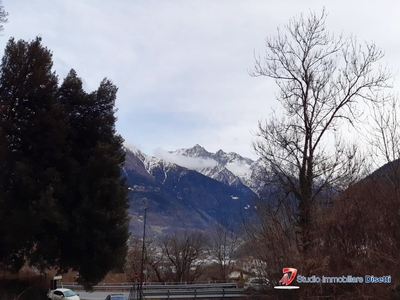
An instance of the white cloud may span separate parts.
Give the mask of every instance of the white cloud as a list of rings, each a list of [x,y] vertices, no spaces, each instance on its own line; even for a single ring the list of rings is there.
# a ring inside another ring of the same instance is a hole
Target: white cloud
[[[242,163],[238,161],[234,161],[236,162],[228,163],[226,166],[226,168],[234,174],[239,175],[241,175],[250,174],[251,172],[250,166]]]
[[[160,148],[157,148],[154,152],[155,156],[164,160],[168,162],[174,163],[180,166],[190,169],[194,170],[202,168],[213,167],[217,165],[217,163],[215,160],[211,159],[198,158],[194,157],[189,157],[181,155],[173,154]]]
[[[327,29],[337,35],[343,32],[345,36],[352,33],[358,37],[360,42],[373,40],[386,51],[389,66],[396,72],[400,67],[398,52],[400,40],[396,38],[400,27],[399,4],[391,0],[383,0],[378,3],[368,0],[343,1],[297,0],[278,1],[252,0],[245,1],[239,0],[144,1],[116,0],[111,2],[104,0],[82,0],[78,1],[62,0],[3,0],[3,5],[9,13],[9,23],[4,26],[4,36],[0,38],[0,50],[4,47],[9,37],[13,36],[17,39],[31,39],[40,34],[43,38],[43,44],[53,51],[54,67],[62,80],[71,67],[75,69],[89,92],[97,88],[103,77],[109,77],[119,88],[117,101],[118,113],[117,131],[126,139],[140,145],[146,154],[150,154],[155,148],[174,149],[199,144],[214,152],[221,149],[254,158],[251,152],[252,131],[260,119],[268,117],[272,106],[276,107],[275,94],[277,90],[274,82],[265,78],[251,78],[246,72],[254,66],[253,50],[263,55],[265,37],[276,35],[276,28],[285,25],[291,17],[311,11],[320,11],[324,5],[328,13]]]
[[[133,142],[125,140],[123,144],[124,146],[125,147],[132,150],[138,150],[142,152],[143,152],[143,150],[141,146]],[[145,152],[144,154],[146,154]]]

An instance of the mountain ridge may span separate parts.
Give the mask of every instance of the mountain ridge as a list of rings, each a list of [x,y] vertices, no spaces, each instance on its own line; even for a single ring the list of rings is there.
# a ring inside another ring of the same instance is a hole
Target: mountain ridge
[[[126,177],[129,188],[130,213],[132,217],[131,230],[132,234],[141,234],[143,223],[143,214],[146,207],[148,208],[148,219],[150,230],[154,234],[166,234],[181,228],[187,228],[199,230],[204,230],[214,223],[231,223],[247,217],[251,214],[251,204],[255,195],[253,191],[243,184],[239,184],[235,186],[229,185],[200,173],[154,156],[148,156],[137,149],[125,148],[126,154],[126,162],[123,168],[123,173]]]
[[[170,154],[180,156],[195,158],[199,158],[215,162],[215,164],[210,166],[194,168],[197,171],[209,177],[217,180],[226,184],[236,186],[242,184],[257,192],[258,188],[258,185],[256,181],[256,174],[260,166],[260,160],[255,161],[249,158],[246,158],[234,152],[227,153],[221,149],[214,153],[208,151],[197,143],[193,148],[181,148],[177,150],[167,152]]]

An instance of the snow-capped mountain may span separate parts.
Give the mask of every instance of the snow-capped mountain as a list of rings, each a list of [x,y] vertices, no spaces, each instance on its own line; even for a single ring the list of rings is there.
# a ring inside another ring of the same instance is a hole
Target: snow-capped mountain
[[[204,175],[197,171],[179,165],[161,158],[148,156],[137,149],[126,149],[126,154],[123,172],[130,190],[128,197],[130,201],[131,227],[131,233],[140,233],[142,229],[143,215],[144,208],[148,207],[149,230],[155,233],[163,233],[180,228],[188,228],[204,230],[215,222],[230,224],[247,216],[252,213],[249,208],[255,196],[254,192],[240,182],[236,185],[229,185],[223,182]],[[199,158],[199,161],[195,161],[198,165],[207,166],[208,161],[203,162],[204,158]],[[232,172],[230,176],[235,176]]]
[[[168,156],[164,155],[164,159],[175,162],[176,164],[193,169],[211,178],[232,186],[237,186],[242,184],[256,191],[258,185],[255,183],[255,172],[259,166],[259,162],[242,156],[236,153],[232,152],[227,153],[222,150],[219,150],[215,153],[209,152],[197,143],[193,148],[184,148],[174,151],[170,151]],[[198,165],[194,164],[192,168],[184,163],[188,162],[179,158],[184,157],[196,159],[200,159],[205,162],[204,166],[200,164]]]

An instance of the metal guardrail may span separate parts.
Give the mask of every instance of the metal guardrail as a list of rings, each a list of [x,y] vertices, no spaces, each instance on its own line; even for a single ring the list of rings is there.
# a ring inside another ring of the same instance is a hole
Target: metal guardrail
[[[218,288],[229,289],[233,289],[237,288],[237,284],[235,283],[206,283],[204,284],[167,284],[143,285],[142,288],[144,290],[171,289],[177,290],[182,289],[203,289]]]
[[[133,284],[133,282],[123,282],[121,283],[100,283],[97,285],[95,286],[132,286]],[[61,286],[61,285],[66,286],[81,286],[76,282],[62,282],[60,281],[56,283]]]
[[[232,289],[237,288],[237,283],[214,283],[186,284],[182,284],[166,283],[162,284],[158,283],[151,283],[149,284],[143,284],[142,289],[145,290],[156,290],[160,289],[163,290],[172,289],[176,290],[181,289],[206,289],[215,288]],[[94,286],[93,290],[103,291],[101,290],[120,290],[129,291],[136,284],[132,283],[108,283],[106,284],[102,284]],[[84,290],[83,286],[79,285],[75,283],[67,282],[61,282],[57,284],[60,287],[72,289],[77,290]]]
[[[93,291],[131,291],[129,290],[133,287],[131,286],[94,286],[93,289]],[[81,291],[86,290],[82,287],[84,286],[77,285],[61,285],[63,286],[58,286],[60,287],[78,291],[83,290]]]
[[[212,283],[190,284],[182,284],[166,283],[162,284],[158,283],[153,283],[151,284],[144,284],[142,287],[142,294],[145,299],[149,299],[196,298],[224,298],[245,297],[246,295],[243,289],[239,289],[236,283]],[[138,291],[139,286],[132,283],[120,283],[118,284],[101,284],[93,287],[94,291],[130,291],[130,295],[137,295],[129,298],[138,299],[137,296],[140,292]],[[76,290],[85,290],[82,286],[75,283],[59,283],[59,286]]]
[[[173,299],[180,298],[225,298],[242,297],[246,296],[243,289],[239,289],[235,288],[233,289],[229,288],[227,289],[193,289],[181,290],[177,289],[157,290],[143,290],[143,295],[145,299],[166,299],[175,298]]]

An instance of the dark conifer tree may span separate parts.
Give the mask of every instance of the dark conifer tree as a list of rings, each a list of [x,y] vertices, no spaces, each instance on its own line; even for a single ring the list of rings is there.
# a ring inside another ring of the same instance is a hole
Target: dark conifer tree
[[[125,261],[127,247],[126,243],[129,234],[127,210],[128,206],[127,197],[127,186],[121,176],[121,169],[125,159],[125,153],[123,149],[123,138],[116,133],[115,126],[116,119],[115,114],[115,104],[117,89],[111,81],[104,79],[97,91],[90,95],[91,107],[88,112],[88,120],[92,120],[89,134],[96,138],[92,153],[84,168],[84,178],[86,179],[87,197],[81,200],[86,202],[87,214],[87,229],[92,224],[97,225],[87,233],[92,238],[89,247],[93,252],[86,252],[93,261],[92,265],[87,264],[80,271],[81,275],[88,278],[92,276],[95,281],[101,279],[109,269],[117,266],[122,268]]]
[[[39,253],[42,245],[55,241],[53,225],[58,223],[63,219],[59,207],[57,195],[63,180],[62,175],[58,170],[58,166],[63,157],[63,151],[66,132],[66,128],[61,117],[61,108],[57,103],[55,96],[57,91],[57,77],[52,71],[52,55],[50,51],[41,45],[41,39],[37,38],[31,42],[10,40],[7,45],[0,69],[0,104],[1,110],[0,129],[1,168],[0,177],[0,209],[1,213],[0,224],[0,259],[5,264],[17,269],[22,266],[25,258],[43,262],[45,258]]]
[[[0,70],[0,264],[18,270],[26,261],[41,268],[54,267],[61,272],[70,269],[79,271],[81,281],[88,288],[102,279],[110,270],[123,265],[126,252],[126,244],[129,234],[127,210],[127,186],[121,176],[121,168],[125,158],[122,146],[123,138],[115,132],[115,103],[117,87],[105,78],[98,89],[90,95],[83,90],[81,80],[72,69],[60,87],[52,70],[52,56],[50,51],[41,45],[41,38],[30,42],[10,40],[6,48]]]
[[[68,142],[70,146],[70,166],[68,184],[69,209],[74,212],[71,217],[73,221],[63,240],[66,244],[62,249],[68,249],[67,253],[63,251],[61,257],[63,264],[79,271],[82,283],[89,286],[102,279],[110,269],[123,265],[126,253],[126,243],[129,233],[127,211],[128,206],[127,197],[127,187],[121,176],[121,167],[125,159],[122,136],[116,134],[115,125],[115,103],[117,88],[108,80],[103,80],[98,90],[90,94],[86,94],[83,90],[81,80],[77,76],[75,71],[71,70],[60,87],[58,96],[63,107],[68,120],[69,129]]]

